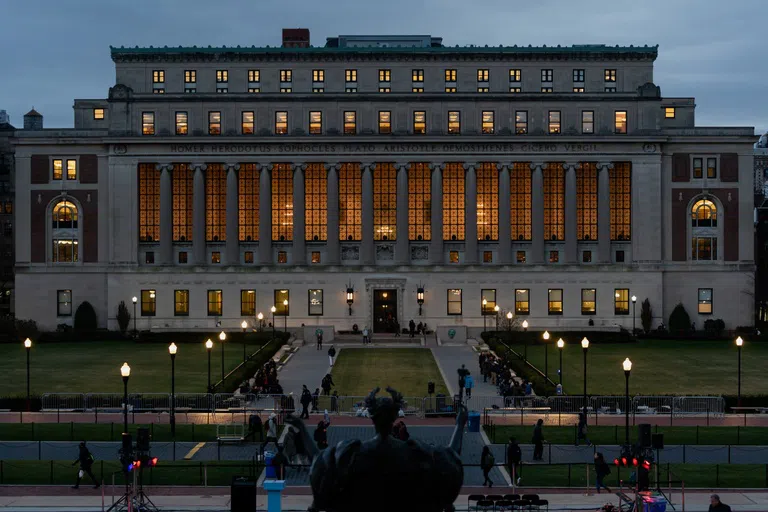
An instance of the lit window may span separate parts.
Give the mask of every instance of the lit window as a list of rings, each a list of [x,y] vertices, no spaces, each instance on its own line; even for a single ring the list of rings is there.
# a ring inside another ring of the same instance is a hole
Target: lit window
[[[357,70],[355,69],[348,69],[346,70],[345,71],[345,81],[348,82],[357,82]]]
[[[320,69],[312,70],[313,82],[324,82],[324,70]]]
[[[67,168],[67,180],[77,180],[77,161],[69,158],[66,162]]]
[[[282,69],[284,70],[280,70],[280,81],[284,83],[291,82],[292,82],[292,70],[286,69]]]
[[[278,251],[277,263],[280,264],[286,264],[287,262],[287,251]]]
[[[309,134],[322,134],[322,112],[318,111],[311,111],[309,114]]]
[[[477,72],[477,81],[480,82],[488,82],[489,80],[489,70],[487,69],[478,69]]]
[[[379,134],[391,134],[391,111],[379,111],[379,119],[378,123],[379,127]]]
[[[275,112],[275,134],[288,134],[288,112],[284,111]]]
[[[694,204],[692,208],[692,227],[717,227],[717,209],[713,202],[707,199],[701,199]]]
[[[549,134],[561,134],[561,111],[549,111],[548,122]]]
[[[290,313],[289,290],[274,290],[274,305],[276,309],[275,316],[288,316]]]
[[[564,172],[561,164],[557,163],[547,163],[543,169],[544,207],[544,232],[545,240],[560,241],[564,240],[564,199],[565,193]]]
[[[615,315],[629,315],[629,289],[615,289],[614,296],[614,311]]]
[[[483,134],[493,134],[495,130],[494,111],[482,111],[482,125],[481,129]]]
[[[311,263],[316,264],[322,263],[321,262],[321,255],[320,251],[312,251],[311,254]]]
[[[327,207],[328,203],[327,188],[327,172],[324,164],[320,163],[311,163],[306,166],[304,178],[305,184],[305,192],[304,196],[305,206],[305,240],[314,241],[327,241]]]
[[[702,289],[698,289],[698,314],[713,314],[713,289],[709,288],[704,288]]]
[[[424,81],[424,70],[420,69],[416,69],[412,70],[412,81],[415,82],[423,83]]]
[[[324,87],[313,87],[312,90],[313,93],[323,93],[324,91]]]
[[[466,199],[465,194],[465,169],[462,163],[451,162],[445,164],[443,174],[443,184],[442,188],[443,192],[442,202],[443,216],[443,240],[450,241],[461,241],[465,240],[465,215],[466,207],[465,203]]]
[[[409,240],[414,241],[418,241],[431,240],[431,172],[427,163],[412,163],[407,173],[408,179],[408,194]]]
[[[458,264],[459,262],[459,252],[457,251],[449,251],[449,262],[453,264]]]
[[[521,69],[510,69],[509,72],[509,81],[512,82],[521,82],[521,73],[522,75]]]
[[[244,254],[244,263],[247,264],[253,264],[254,262],[254,252],[252,251],[245,251]]]
[[[176,135],[188,135],[188,116],[187,112],[176,112],[175,117],[175,131]]]
[[[196,84],[196,70],[185,70],[184,73],[184,78],[185,86],[186,88],[186,84]]]
[[[518,264],[522,264],[526,263],[526,251],[522,250],[516,252],[516,261]]]
[[[248,87],[248,93],[260,93],[261,90],[260,87]]]
[[[259,240],[259,212],[260,204],[259,200],[260,190],[260,172],[257,168],[256,164],[251,163],[241,164],[240,170],[237,174],[238,180],[238,219],[239,241],[244,242],[250,242]],[[248,257],[248,251],[246,254],[246,264]],[[251,259],[254,257],[251,252]]]
[[[412,90],[413,93],[422,93],[424,92],[424,88],[422,87],[413,87]]]
[[[57,316],[72,316],[72,294],[71,290],[57,290]]]
[[[676,116],[676,111],[675,107],[665,107],[665,118],[670,119],[674,119]]]
[[[455,87],[445,87],[445,92],[448,93],[455,93],[457,92],[457,88]]]
[[[255,116],[253,111],[245,111],[241,113],[241,133],[244,135],[250,135],[254,134],[255,124]]]
[[[448,111],[448,134],[460,134],[461,129],[460,128],[460,111]]]
[[[165,74],[164,70],[154,70],[153,73],[153,84],[164,84],[165,82]]]
[[[700,179],[703,177],[703,159],[699,157],[697,158],[693,158],[693,178]]]
[[[347,87],[345,90],[346,93],[355,93],[357,92],[357,88],[355,87]],[[321,90],[320,92],[322,92]]]
[[[63,160],[59,159],[54,159],[53,161],[52,180],[61,180],[63,177]]]
[[[141,290],[140,296],[141,296],[140,304],[141,312],[141,316],[155,316],[156,312],[156,290]]]
[[[529,303],[530,289],[515,289],[515,315],[526,315],[530,314],[530,301]]]
[[[617,91],[616,87],[605,87],[605,92],[612,93],[618,92]]]
[[[352,135],[356,134],[356,111],[344,111],[344,135]]]
[[[478,87],[477,90],[478,93],[488,93],[489,91],[489,87]]]
[[[260,82],[260,70],[249,70],[248,73],[248,81],[252,83],[255,82]]]
[[[323,289],[309,289],[308,292],[308,316],[323,316]]]
[[[174,290],[174,316],[188,316],[189,312],[189,290]]]
[[[228,82],[228,71],[226,70],[217,70],[216,73],[216,80],[217,84],[220,84]]]
[[[360,165],[355,163],[346,163],[341,165],[338,176],[339,184],[339,240],[358,241],[362,239],[362,178]]]
[[[515,133],[519,135],[528,133],[528,120],[527,111],[515,111]]]
[[[391,88],[389,87],[380,87],[379,90],[380,93],[389,93],[391,92]]]
[[[607,82],[616,82],[617,80],[617,70],[615,69],[605,69],[604,72],[604,81]]]
[[[153,112],[142,112],[142,135],[155,135],[155,120]]]
[[[707,158],[707,178],[712,179],[717,178],[717,158]]]
[[[382,82],[390,82],[391,78],[391,70],[387,69],[380,69],[379,72],[379,81]]]
[[[596,315],[596,289],[581,289],[581,315]]]
[[[105,109],[103,108],[94,108],[93,111],[93,119],[96,120],[103,120],[105,117]]]
[[[79,261],[79,248],[78,213],[76,206],[70,202],[65,200],[57,203],[52,210],[52,261],[56,263],[71,263]]]
[[[581,164],[581,168],[576,170],[576,198],[577,208],[576,212],[577,228],[577,240],[582,241],[595,241],[598,237],[598,227],[597,223],[598,211],[598,174],[597,165],[592,162],[585,162]]]
[[[553,70],[551,69],[542,69],[541,72],[541,82],[552,82],[553,80]]]
[[[594,134],[594,111],[582,111],[582,134]]]
[[[574,87],[573,90],[574,93],[583,93],[585,92],[585,88],[583,87]]]
[[[521,93],[522,91],[521,87],[510,87],[509,90],[510,93]]]
[[[221,316],[223,311],[223,303],[222,290],[207,290],[207,310],[208,316]]]
[[[290,93],[292,92],[292,88],[290,87],[281,87],[280,89],[280,93]]]
[[[615,134],[627,134],[627,111],[615,111]]]
[[[483,262],[486,263],[492,263],[493,261],[493,252],[491,251],[483,251]]]
[[[377,163],[373,171],[374,240],[378,241],[395,240],[396,236],[397,196],[397,171],[393,163]]]
[[[629,241],[631,238],[631,162],[613,162],[613,168],[609,170],[609,179],[610,229],[612,241]]]
[[[549,251],[549,263],[558,263],[559,261],[559,251],[555,250],[551,251]]]
[[[226,200],[227,172],[223,164],[217,163],[208,165],[204,174],[205,188],[206,241],[211,242],[226,241]],[[214,252],[211,263],[220,263],[220,256],[218,252]]]
[[[476,219],[477,239],[485,241],[496,241],[499,237],[499,173],[495,163],[481,163],[476,168]]]
[[[447,289],[447,315],[462,315],[462,289]]]
[[[585,80],[585,70],[583,69],[573,69],[573,82],[584,82]]]
[[[160,172],[153,163],[141,163],[138,168],[139,178],[139,242],[159,242],[160,226]]]
[[[553,92],[553,88],[551,87],[541,87],[541,92],[544,93],[551,93]]]
[[[457,70],[455,69],[446,69],[445,72],[445,82],[456,82],[457,80]]]
[[[172,188],[173,220],[173,242],[191,242],[193,231],[192,226],[193,222],[192,218],[193,204],[193,170],[188,164],[174,164],[171,174]]]
[[[248,317],[255,316],[256,312],[256,295],[255,290],[241,290],[241,316]]]
[[[548,311],[549,315],[562,315],[563,311],[563,289],[548,289]]]
[[[699,236],[694,236],[692,239],[692,246],[691,259],[698,261],[713,261],[718,259],[717,252],[717,237]]]
[[[293,239],[293,218],[294,212],[293,205],[293,169],[291,164],[278,163],[272,165],[271,182],[271,190],[272,212],[271,217],[272,241],[289,241]]]
[[[208,116],[209,120],[208,125],[209,123],[209,135],[221,135],[221,111],[211,111]]]

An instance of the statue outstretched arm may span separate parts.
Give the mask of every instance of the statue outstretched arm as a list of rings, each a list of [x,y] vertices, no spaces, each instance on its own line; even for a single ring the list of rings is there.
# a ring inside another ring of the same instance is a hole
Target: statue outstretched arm
[[[458,454],[461,454],[463,438],[463,432],[467,421],[468,415],[466,407],[462,404],[459,408],[456,420],[456,425],[453,432],[449,446],[452,449]]]
[[[309,458],[312,460],[319,454],[319,450],[316,444],[310,435],[303,421],[292,414],[286,416],[285,423],[296,429],[303,442],[304,447]]]

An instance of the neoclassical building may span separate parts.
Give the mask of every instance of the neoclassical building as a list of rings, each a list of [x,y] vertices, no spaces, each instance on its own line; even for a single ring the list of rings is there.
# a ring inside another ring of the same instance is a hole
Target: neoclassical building
[[[496,307],[526,317],[532,327],[571,329],[633,326],[632,296],[640,302],[649,299],[656,323],[665,322],[676,303],[683,303],[698,328],[708,318],[722,318],[729,328],[753,323],[754,277],[753,222],[753,127],[695,127],[693,98],[664,98],[652,75],[658,47],[589,45],[562,47],[450,47],[431,36],[338,36],[321,47],[310,47],[308,30],[286,30],[281,47],[110,48],[117,78],[106,99],[75,99],[75,129],[34,129],[16,131],[16,316],[33,319],[46,328],[70,322],[77,306],[86,300],[96,308],[100,326],[115,328],[117,305],[136,296],[139,329],[234,328],[275,306],[278,325],[334,326],[337,331],[367,325],[380,333],[413,319],[434,327],[482,328]]]

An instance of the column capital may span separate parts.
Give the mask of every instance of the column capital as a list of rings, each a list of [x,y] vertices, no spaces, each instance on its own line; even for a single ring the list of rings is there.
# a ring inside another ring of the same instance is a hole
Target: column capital
[[[581,163],[579,162],[567,162],[563,163],[563,170],[568,171],[572,169],[577,170],[581,169]]]
[[[497,167],[499,172],[501,172],[506,169],[511,171],[514,166],[514,162],[497,162]]]
[[[338,171],[340,168],[340,164],[338,163],[325,163],[324,165],[327,172],[331,171],[332,170]]]
[[[198,170],[202,171],[204,171],[207,169],[207,165],[203,163],[194,163],[190,164],[190,167],[196,171]]]
[[[241,170],[240,169],[240,164],[236,163],[226,163],[225,166],[228,170],[237,171]]]
[[[292,170],[295,171],[300,170],[303,171],[301,172],[306,171],[308,164],[306,163],[299,163],[295,164],[292,164]]]
[[[438,170],[441,171],[445,168],[446,163],[444,162],[439,163],[435,162],[430,162],[428,165],[429,170],[432,171]]]
[[[466,162],[462,164],[465,171],[474,170],[476,170],[480,163],[476,162]]]
[[[598,169],[605,170],[613,169],[614,166],[612,162],[599,162],[595,165],[597,165]]]
[[[530,168],[533,172],[534,171],[538,169],[541,170],[547,164],[543,162],[531,162],[530,164]]]
[[[376,164],[373,162],[363,162],[359,164],[360,166],[361,172],[363,172],[368,169],[368,170],[372,170]]]
[[[173,168],[173,164],[169,163],[162,163],[156,165],[156,170],[161,171],[171,171]]]
[[[398,171],[403,170],[407,171],[410,165],[409,163],[405,163],[402,162],[398,163],[393,164]]]

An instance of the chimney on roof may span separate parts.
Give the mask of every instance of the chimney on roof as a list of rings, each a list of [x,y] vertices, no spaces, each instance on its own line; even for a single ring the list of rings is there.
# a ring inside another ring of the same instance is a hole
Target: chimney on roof
[[[287,48],[308,48],[310,45],[310,33],[309,29],[304,29],[300,28],[294,29],[284,29],[282,31],[282,47]]]
[[[0,125],[5,124],[10,124],[10,119],[6,111],[7,110],[0,110]]]
[[[34,109],[25,114],[23,120],[24,130],[43,130],[43,116]]]

